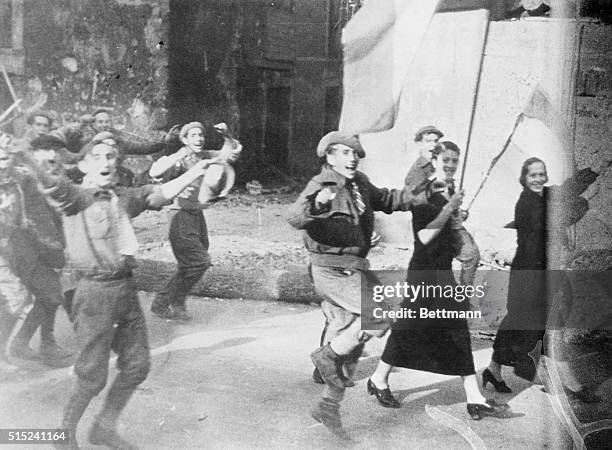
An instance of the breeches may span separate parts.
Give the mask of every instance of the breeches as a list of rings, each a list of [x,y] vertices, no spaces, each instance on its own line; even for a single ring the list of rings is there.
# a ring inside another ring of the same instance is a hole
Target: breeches
[[[109,358],[112,349],[118,356],[117,365],[120,372],[115,382],[126,389],[133,388],[146,379],[150,366],[150,356],[146,323],[137,296],[134,281],[129,278],[115,281],[97,281],[89,279],[81,279],[78,283],[74,299],[73,312],[75,319],[75,328],[78,345],[78,355],[75,365],[75,370],[79,385],[95,395],[103,389],[107,381]]]

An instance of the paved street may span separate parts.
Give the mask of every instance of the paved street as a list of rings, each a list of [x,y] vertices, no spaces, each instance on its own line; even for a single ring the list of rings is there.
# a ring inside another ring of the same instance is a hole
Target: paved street
[[[377,363],[383,341],[369,343],[360,365],[357,387],[348,390],[342,409],[345,425],[353,441],[341,441],[311,419],[308,412],[322,388],[311,381],[312,367],[308,356],[317,343],[323,320],[318,307],[246,300],[229,300],[192,297],[189,303],[196,319],[188,325],[167,322],[150,316],[148,309],[153,295],[141,292],[141,300],[148,317],[154,367],[122,416],[121,429],[127,438],[143,448],[439,448],[447,449],[492,448],[567,448],[567,437],[558,424],[542,386],[523,383],[508,371],[505,377],[515,392],[503,397],[520,416],[512,419],[487,419],[477,422],[468,420],[460,379],[401,369],[391,375],[391,386],[403,405],[400,410],[384,409],[366,394],[365,383]],[[7,381],[0,385],[0,395],[4,402],[0,418],[4,428],[53,428],[59,423],[62,407],[71,384],[70,368],[50,370],[31,362],[28,370],[19,381]],[[84,417],[79,432],[79,442],[87,449],[86,433],[94,415],[101,406],[101,399],[97,397]],[[490,341],[475,342],[475,360],[479,373],[491,357]],[[62,313],[58,329],[62,344],[70,346],[71,330]]]

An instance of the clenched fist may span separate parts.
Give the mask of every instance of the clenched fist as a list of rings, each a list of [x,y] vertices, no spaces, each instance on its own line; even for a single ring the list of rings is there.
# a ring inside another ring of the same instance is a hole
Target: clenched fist
[[[319,191],[316,197],[315,198],[315,206],[318,208],[330,202],[336,197],[336,193],[335,193],[328,187],[326,187]]]

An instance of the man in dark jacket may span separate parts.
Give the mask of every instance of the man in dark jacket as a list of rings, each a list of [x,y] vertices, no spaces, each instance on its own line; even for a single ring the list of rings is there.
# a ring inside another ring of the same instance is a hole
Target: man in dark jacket
[[[54,339],[54,324],[56,312],[63,299],[59,275],[56,270],[64,266],[64,240],[60,218],[57,213],[47,202],[45,196],[39,191],[36,179],[29,173],[14,163],[1,177],[0,197],[4,198],[3,207],[7,212],[2,220],[6,238],[2,252],[12,271],[35,298],[35,303],[14,338],[10,348],[11,356],[33,360],[42,360],[49,363],[66,357],[70,354],[59,347]],[[41,331],[40,352],[35,351],[29,347],[29,341],[39,327]]]
[[[336,434],[344,435],[339,410],[345,387],[339,368],[339,361],[348,358],[357,360],[366,341],[373,336],[381,337],[387,330],[386,324],[381,324],[378,330],[365,331],[360,329],[361,303],[361,284],[363,279],[372,280],[372,275],[367,272],[368,266],[367,255],[369,251],[374,224],[374,211],[392,212],[409,210],[418,200],[407,190],[390,190],[374,186],[365,175],[357,170],[359,160],[366,155],[357,136],[334,131],[321,138],[317,151],[318,156],[326,159],[320,173],[312,178],[290,210],[288,220],[291,225],[303,231],[305,245],[310,254],[313,280],[316,292],[322,297],[322,309],[330,328],[335,330],[335,336],[326,335],[328,341],[311,355],[313,362],[327,384],[321,400],[312,412],[312,416]]]

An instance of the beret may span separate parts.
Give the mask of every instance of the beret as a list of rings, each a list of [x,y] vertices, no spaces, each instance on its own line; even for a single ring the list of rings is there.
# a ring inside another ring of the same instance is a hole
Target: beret
[[[182,138],[186,138],[188,131],[194,128],[199,128],[204,132],[205,132],[205,128],[203,124],[199,122],[191,122],[186,124],[184,124],[179,133],[179,137]]]
[[[442,138],[444,135],[436,126],[432,125],[426,125],[428,126],[421,127],[415,134],[414,139],[416,142],[420,141],[424,134],[434,134],[438,135],[439,138]]]
[[[89,143],[85,144],[79,153],[81,159],[86,155],[91,152],[94,147],[99,144],[105,144],[110,146],[118,150],[115,137],[111,132],[105,131],[107,132],[101,132],[95,135]]]
[[[357,135],[353,134],[349,134],[339,131],[333,131],[323,136],[317,147],[317,154],[320,158],[324,156],[329,146],[336,144],[343,144],[355,150],[360,158],[365,157],[365,152],[361,144]]]

